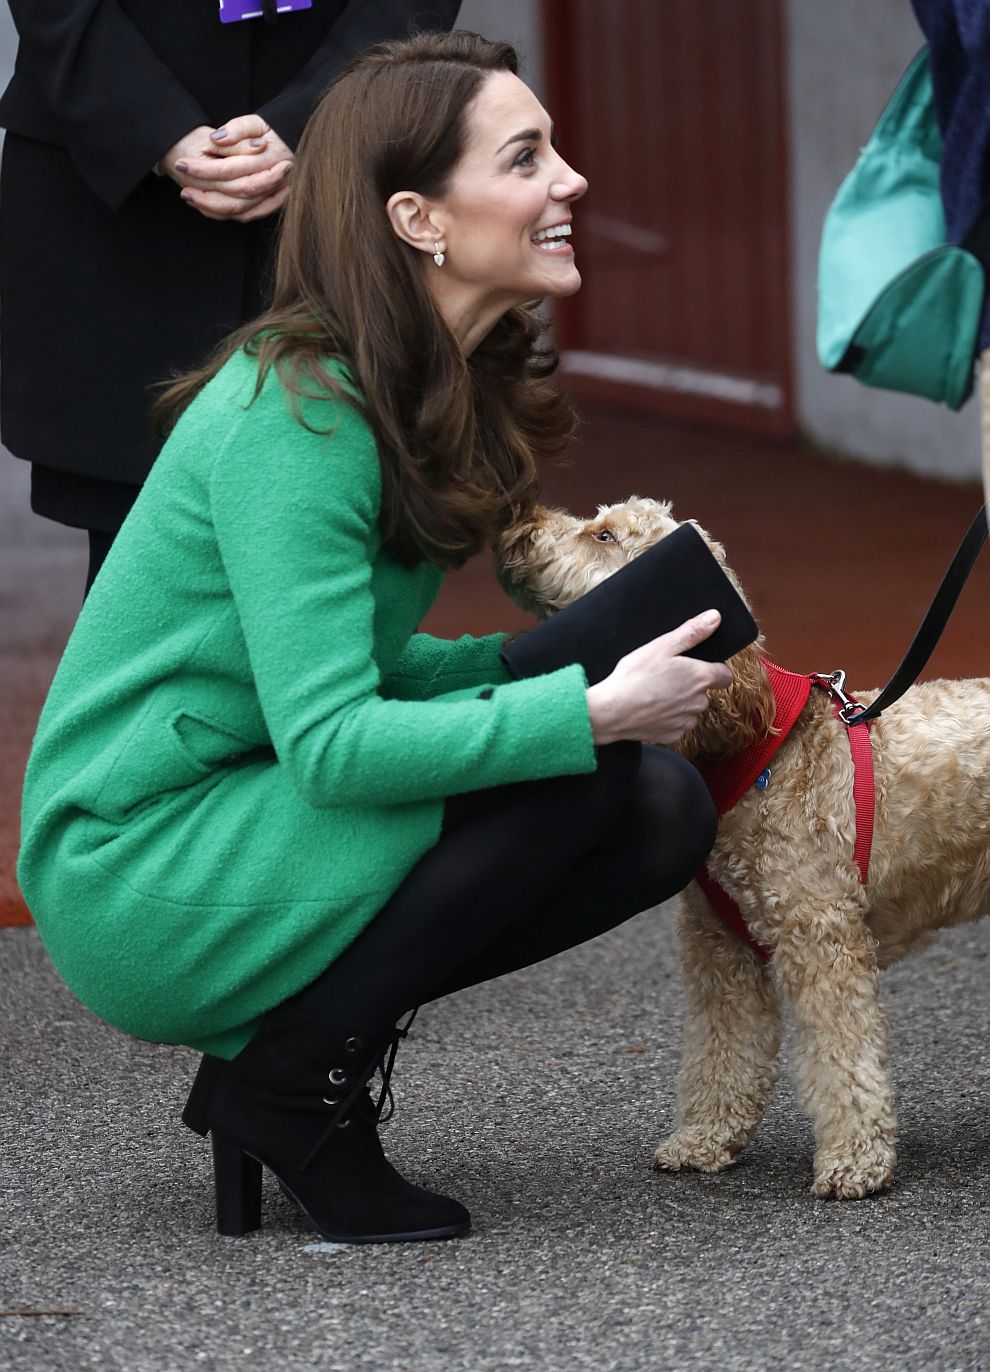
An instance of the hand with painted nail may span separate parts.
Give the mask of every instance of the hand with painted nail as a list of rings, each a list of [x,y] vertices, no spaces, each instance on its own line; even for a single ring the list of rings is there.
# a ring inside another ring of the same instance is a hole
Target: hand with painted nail
[[[196,160],[213,152],[211,137],[214,131],[210,126],[198,126],[187,133],[162,155],[157,164],[157,169],[161,174],[169,176],[181,186],[187,185],[184,171],[185,165],[191,160]]]
[[[260,116],[253,114],[233,119],[209,134],[208,146],[200,155],[181,157],[175,164],[183,185],[182,199],[208,218],[246,222],[277,212],[287,197],[294,153]]]

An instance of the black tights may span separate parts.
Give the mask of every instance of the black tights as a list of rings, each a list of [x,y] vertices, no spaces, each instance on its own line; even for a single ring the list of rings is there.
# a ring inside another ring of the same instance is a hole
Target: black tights
[[[425,854],[376,917],[347,950],[296,999],[294,1003],[325,1023],[357,1029],[380,1042],[404,1012],[422,1003],[537,962],[601,934],[683,889],[707,854],[715,838],[716,814],[700,776],[688,762],[664,749],[627,743],[600,749],[596,773],[505,786],[451,798],[446,804],[444,828],[436,845]]]
[[[96,576],[103,564],[117,533],[91,529],[88,531],[89,551],[89,559],[88,568],[84,591],[84,598],[88,595]]]

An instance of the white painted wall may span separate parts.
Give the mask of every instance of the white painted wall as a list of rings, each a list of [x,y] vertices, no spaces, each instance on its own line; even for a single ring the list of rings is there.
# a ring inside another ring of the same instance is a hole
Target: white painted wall
[[[489,39],[509,42],[515,47],[520,59],[520,74],[542,100],[543,82],[543,71],[539,0],[464,0],[458,16],[457,27],[474,31]]]
[[[813,442],[861,460],[955,478],[975,478],[980,470],[977,404],[972,398],[958,415],[925,400],[867,388],[848,377],[830,375],[819,364],[815,349],[817,260],[821,224],[832,197],[853,163],[904,69],[924,40],[906,0],[787,0],[793,233],[792,237],[794,329],[798,418]]]
[[[14,56],[16,49],[17,37],[10,14],[9,7],[6,3],[0,3],[0,91],[6,85],[13,70]]]

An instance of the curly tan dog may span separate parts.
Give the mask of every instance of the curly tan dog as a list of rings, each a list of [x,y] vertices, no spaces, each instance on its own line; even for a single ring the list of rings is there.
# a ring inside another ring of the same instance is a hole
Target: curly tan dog
[[[877,815],[868,882],[863,886],[853,856],[856,827],[849,742],[827,695],[816,690],[773,760],[771,783],[762,791],[752,787],[722,820],[708,870],[736,902],[755,937],[774,954],[768,969],[720,922],[695,882],[684,893],[677,927],[687,991],[687,1022],[675,1132],[656,1149],[656,1168],[719,1171],[731,1165],[752,1137],[770,1100],[776,1079],[782,1004],[790,1007],[796,1025],[796,1085],[815,1129],[814,1192],[820,1196],[860,1198],[889,1184],[895,1162],[895,1111],[885,1065],[889,1030],[878,1000],[878,969],[928,945],[941,928],[976,920],[987,912],[990,889],[990,679],[917,684],[872,726]],[[498,551],[502,583],[517,602],[542,618],[573,600],[676,527],[669,504],[634,497],[587,520],[547,509],[506,533]],[[710,708],[677,750],[698,760],[730,756],[772,725],[774,706],[758,644],[731,658],[734,685],[713,694]],[[724,549],[700,530],[724,566]],[[876,691],[856,694],[865,705]]]

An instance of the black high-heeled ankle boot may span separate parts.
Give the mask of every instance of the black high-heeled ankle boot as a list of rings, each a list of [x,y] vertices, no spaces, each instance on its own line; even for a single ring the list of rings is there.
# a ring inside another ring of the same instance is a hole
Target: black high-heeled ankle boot
[[[230,1063],[204,1057],[182,1119],[192,1128],[212,1135],[218,1232],[239,1236],[259,1228],[262,1166],[268,1168],[322,1236],[336,1242],[360,1243],[409,1241],[458,1236],[470,1228],[469,1212],[456,1201],[408,1183],[386,1160],[376,1131],[398,1042],[372,1046],[363,1036],[327,1026],[289,1005],[268,1014],[251,1043]],[[384,1085],[378,1104],[372,1101],[367,1082],[381,1067]]]

